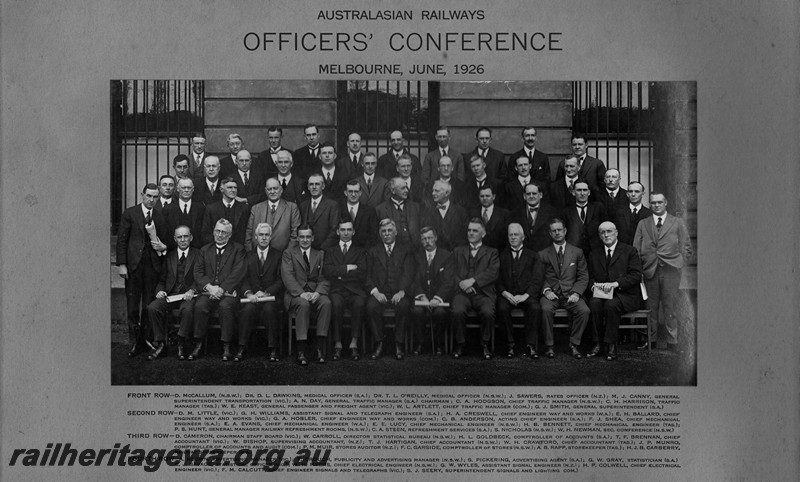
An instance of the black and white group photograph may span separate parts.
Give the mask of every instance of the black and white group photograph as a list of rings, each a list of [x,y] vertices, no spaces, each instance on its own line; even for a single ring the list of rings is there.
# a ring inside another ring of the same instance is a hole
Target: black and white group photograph
[[[111,80],[111,381],[113,385],[672,386],[697,385],[697,88],[695,82],[567,81],[454,82],[415,81]]]

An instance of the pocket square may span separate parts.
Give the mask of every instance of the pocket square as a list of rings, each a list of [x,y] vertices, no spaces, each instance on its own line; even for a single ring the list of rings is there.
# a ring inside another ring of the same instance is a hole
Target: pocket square
[[[572,264],[571,262],[569,266],[574,266],[577,264],[573,262]]]
[[[444,267],[440,268],[439,272],[441,272],[445,269],[443,268]]]

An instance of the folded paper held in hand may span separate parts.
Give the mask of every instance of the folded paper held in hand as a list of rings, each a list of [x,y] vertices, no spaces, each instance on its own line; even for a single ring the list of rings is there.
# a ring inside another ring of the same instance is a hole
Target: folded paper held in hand
[[[593,286],[592,289],[594,298],[607,299],[613,299],[614,289],[613,287],[609,292],[605,293],[599,286]]]

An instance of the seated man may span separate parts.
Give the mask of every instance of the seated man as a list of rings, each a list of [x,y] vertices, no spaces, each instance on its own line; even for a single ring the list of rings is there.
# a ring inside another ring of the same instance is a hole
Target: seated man
[[[362,315],[367,298],[367,294],[364,288],[365,275],[367,270],[366,259],[366,251],[353,243],[354,229],[353,224],[348,215],[338,222],[337,234],[339,238],[338,244],[325,250],[323,266],[323,272],[326,278],[331,280],[330,298],[333,306],[333,330],[334,352],[333,359],[337,360],[341,357],[342,345],[342,332],[344,313],[345,308],[349,307],[351,312],[351,339],[349,344],[351,359],[359,360],[358,340],[361,332]]]
[[[192,334],[195,340],[195,347],[187,358],[192,361],[200,356],[204,339],[206,335],[209,315],[214,306],[218,306],[218,310],[223,342],[223,361],[227,361],[231,358],[230,343],[236,328],[236,313],[238,302],[236,291],[246,274],[244,259],[245,252],[242,246],[230,240],[233,228],[230,222],[224,218],[217,221],[213,231],[214,241],[201,248],[194,270],[195,285],[202,291],[195,302]],[[181,335],[188,338],[188,330]]]
[[[405,325],[409,310],[410,302],[408,297],[413,277],[413,263],[410,247],[397,241],[397,229],[394,221],[387,218],[379,223],[379,236],[383,242],[370,248],[367,253],[368,272],[366,282],[366,288],[370,295],[366,306],[373,338],[376,343],[375,350],[369,358],[375,360],[381,356],[383,349],[384,332],[383,311],[385,307],[393,307],[395,311],[395,357],[399,360],[404,359],[403,345],[405,338]]]
[[[481,340],[484,360],[491,359],[492,355],[488,345],[494,328],[496,297],[495,285],[499,272],[499,259],[497,250],[483,244],[482,240],[485,235],[485,227],[479,218],[474,218],[468,223],[467,236],[469,244],[456,247],[453,253],[455,272],[455,280],[458,285],[452,303],[453,321],[456,346],[453,354],[454,358],[461,358],[465,339],[465,329],[467,314],[470,309],[477,311],[481,322]]]
[[[545,266],[544,288],[540,302],[544,324],[544,330],[546,350],[545,355],[554,358],[553,343],[553,333],[554,313],[557,308],[565,308],[572,317],[570,340],[570,348],[574,357],[578,359],[582,358],[579,348],[583,332],[589,319],[590,311],[581,296],[588,286],[588,273],[587,264],[581,249],[566,242],[565,238],[567,233],[563,220],[556,218],[549,222],[549,231],[553,244],[539,252],[539,257]]]
[[[256,249],[246,254],[246,264],[247,273],[242,285],[243,294],[251,302],[241,307],[239,322],[238,349],[233,361],[237,362],[243,359],[253,327],[260,321],[266,325],[270,363],[278,361],[278,338],[281,327],[278,315],[283,289],[283,284],[280,271],[282,256],[282,252],[275,248],[270,248],[272,229],[268,223],[259,223],[254,232],[256,243]],[[274,301],[258,301],[258,299],[271,296],[275,297]]]
[[[168,330],[165,316],[170,309],[178,308],[180,324],[178,347],[178,359],[184,360],[184,336],[192,326],[192,313],[194,306],[194,265],[199,251],[191,246],[193,237],[188,227],[181,225],[174,230],[174,240],[178,248],[167,253],[164,260],[160,278],[156,288],[155,298],[147,307],[148,317],[152,325],[154,337],[154,348],[148,356],[148,360],[154,360],[161,356],[166,354],[166,345]],[[182,299],[168,302],[167,297],[175,295],[183,295]]]
[[[298,344],[297,362],[304,367],[308,363],[305,355],[306,343],[312,308],[316,314],[317,358],[318,363],[325,363],[325,350],[331,313],[331,303],[329,297],[330,284],[322,272],[323,255],[321,251],[311,248],[314,238],[312,227],[304,223],[298,229],[298,245],[290,248],[283,252],[282,258],[281,273],[285,288],[284,303],[290,315],[294,314],[296,339]]]
[[[524,247],[524,231],[521,225],[517,223],[513,223],[508,226],[508,236],[509,248],[500,253],[500,273],[497,284],[497,288],[501,295],[498,299],[497,306],[498,317],[508,345],[507,358],[513,358],[515,354],[511,314],[512,309],[517,308],[524,310],[525,322],[527,353],[532,359],[538,358],[537,348],[539,327],[541,323],[541,308],[538,302],[539,295],[542,291],[543,277],[543,267],[536,252]]]
[[[444,343],[444,329],[449,319],[449,309],[439,305],[450,302],[454,289],[452,255],[447,249],[437,248],[437,232],[429,226],[425,226],[421,230],[420,238],[423,249],[417,256],[415,282],[412,288],[415,300],[430,303],[428,307],[416,306],[412,307],[413,321],[413,331],[416,342],[413,353],[418,356],[422,350],[423,330],[426,318],[430,315],[434,334],[434,345],[430,348],[438,355],[442,355]]]
[[[603,340],[607,345],[607,361],[617,359],[616,346],[619,323],[621,315],[639,309],[642,303],[640,284],[642,277],[641,260],[636,250],[631,246],[618,242],[618,231],[612,222],[604,222],[599,227],[599,234],[604,246],[604,251],[593,251],[590,257],[589,272],[589,287],[607,294],[613,290],[613,296],[609,299],[593,296],[589,303],[591,314],[594,347],[587,357],[599,355],[600,351],[600,334],[605,324]]]

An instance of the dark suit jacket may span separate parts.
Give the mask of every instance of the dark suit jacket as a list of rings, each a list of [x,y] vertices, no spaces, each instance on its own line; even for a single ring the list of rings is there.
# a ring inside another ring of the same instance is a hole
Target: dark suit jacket
[[[388,182],[385,178],[375,175],[372,184],[369,188],[363,175],[358,177],[361,188],[361,200],[365,202],[372,207],[375,208],[390,197],[387,195],[388,187]]]
[[[193,179],[204,175],[204,169],[203,165],[205,158],[210,155],[206,152],[202,152],[202,159],[201,164],[197,165],[194,151],[190,149],[190,151],[187,155],[190,159],[189,169],[188,176]]]
[[[334,201],[326,198],[322,196],[314,213],[311,212],[311,198],[300,203],[299,207],[302,223],[306,223],[310,225],[314,234],[314,239],[312,243],[312,249],[324,250],[336,243],[338,239],[336,231],[340,217],[338,204]]]
[[[206,245],[201,249],[194,267],[194,276],[197,288],[200,292],[207,284],[218,285],[229,294],[238,289],[246,274],[245,257],[245,252],[243,247],[236,242],[228,241],[218,266],[216,260],[216,246],[213,242]]]
[[[297,243],[297,230],[301,223],[301,218],[296,204],[280,199],[278,203],[272,225],[273,230],[270,244],[270,248],[277,249],[283,251]],[[267,221],[269,209],[269,201],[265,201],[254,206],[251,210],[247,225],[245,237],[245,247],[247,251],[254,249],[255,243],[253,233],[258,224]]]
[[[398,176],[396,165],[396,159],[393,150],[390,148],[389,152],[379,157],[377,163],[376,174],[386,179]],[[401,155],[404,153],[410,156],[412,163],[412,176],[417,176],[418,178],[421,174],[421,164],[419,158],[409,152],[405,147]]]
[[[575,202],[575,197],[569,190],[566,184],[564,177],[560,177],[551,183],[548,193],[549,197],[548,201],[551,206],[558,211],[562,211],[565,207],[574,206]],[[583,181],[579,177],[575,182]]]
[[[449,302],[454,294],[456,286],[454,279],[454,269],[453,260],[451,252],[438,246],[436,253],[429,267],[427,263],[427,254],[424,249],[416,252],[415,262],[416,268],[416,274],[412,288],[412,295],[415,297],[424,293],[429,300],[436,296],[440,298],[445,302]]]
[[[482,187],[488,185],[492,187],[492,191],[495,195],[495,205],[504,206],[503,198],[505,194],[505,183],[499,180],[489,178],[487,173],[487,177],[483,182],[480,189],[474,176],[470,172],[463,184],[463,191],[459,199],[460,204],[464,206],[469,211],[480,208],[479,194]]]
[[[363,152],[359,152],[357,155],[358,162],[354,165],[352,159],[352,154],[349,150],[345,150],[343,154],[337,160],[337,167],[341,165],[346,170],[348,179],[352,179],[357,177],[363,174],[363,169],[361,165],[361,160],[364,154]]]
[[[549,206],[540,203],[539,210],[533,225],[531,226],[530,219],[528,215],[527,204],[524,208],[512,213],[512,221],[521,224],[525,232],[525,236],[524,247],[538,252],[553,242],[549,234],[549,221],[557,216],[557,212]]]
[[[408,296],[412,296],[411,290],[414,277],[414,269],[413,256],[409,247],[396,241],[392,254],[391,260],[387,258],[385,245],[381,243],[373,246],[367,250],[367,261],[366,292],[370,293],[375,288],[388,297],[392,297],[397,292],[404,291]],[[394,274],[393,284],[389,282],[389,270],[390,266]]]
[[[316,148],[316,156],[312,156],[308,146],[306,145],[298,149],[293,152],[293,165],[292,172],[306,180],[309,174],[319,169],[321,165],[319,155],[321,148],[321,144],[318,144]]]
[[[502,251],[507,245],[508,241],[507,232],[508,224],[512,223],[512,216],[511,212],[495,204],[489,221],[486,225],[486,234],[483,239],[483,243],[498,250],[498,252]],[[483,208],[479,206],[471,211],[469,217],[472,218],[482,218],[482,212]]]
[[[502,183],[509,179],[508,167],[506,161],[505,154],[498,150],[491,147],[489,147],[487,155],[484,159],[486,163],[486,173],[489,179],[500,181]],[[465,162],[465,170],[471,174],[469,163],[469,159],[474,155],[479,155],[477,146],[471,152],[464,156]],[[515,170],[512,175],[516,176]]]
[[[597,198],[593,198],[595,202],[600,202],[604,206],[608,219],[613,221],[616,217],[617,211],[622,209],[627,210],[629,206],[630,202],[627,196],[627,190],[620,188],[616,196],[613,200],[609,195],[607,190],[603,187],[601,187],[597,194]]]
[[[604,179],[606,168],[603,162],[596,158],[587,155],[584,160],[578,173],[578,177],[585,179],[588,184],[592,194],[596,196],[599,191],[604,189]],[[561,160],[557,168],[556,179],[560,178],[564,176],[564,160]]]
[[[476,267],[474,275],[472,277],[476,280],[474,286],[475,290],[493,299],[497,298],[495,286],[499,273],[499,255],[496,249],[483,244],[478,251],[476,255]],[[470,244],[455,247],[453,253],[455,282],[456,284],[465,279],[469,278],[468,270],[469,258],[471,255]],[[456,287],[456,293],[461,292],[460,288]]]
[[[254,164],[253,168],[258,170],[263,175],[265,179],[272,177],[277,177],[278,173],[277,167],[272,159],[271,152],[269,148],[257,154],[257,163],[254,159],[253,165]]]
[[[316,174],[322,174],[325,186],[323,193],[325,197],[333,200],[338,203],[346,198],[344,193],[346,184],[350,179],[348,167],[344,167],[337,163],[331,182],[328,182],[327,176],[322,169],[315,171]]]
[[[330,283],[323,273],[322,269],[324,256],[322,252],[312,248],[310,251],[308,267],[303,259],[302,252],[298,245],[283,252],[281,268],[281,274],[286,291],[287,298],[292,297],[296,297],[307,291],[320,293],[322,295],[328,295],[330,288]]]
[[[567,243],[582,249],[587,258],[593,250],[602,248],[602,244],[598,232],[599,225],[603,222],[608,220],[605,209],[601,203],[593,202],[588,202],[586,209],[586,217],[584,222],[581,221],[576,205],[565,208],[562,212],[562,218],[566,223],[567,232],[566,237]]]
[[[155,272],[161,272],[162,260],[151,246],[150,239],[145,227],[145,218],[140,204],[128,208],[123,212],[119,226],[116,250],[116,262],[117,266],[125,264],[130,273],[138,267],[143,257],[149,257],[150,263],[147,267]],[[162,213],[153,209],[151,216],[159,239],[166,244],[173,237],[168,233],[167,225]]]
[[[158,200],[157,200],[153,209],[155,210],[162,211],[163,214],[164,204],[160,196]],[[171,201],[167,206],[168,206],[177,202],[177,197],[175,196],[174,195]]]
[[[217,178],[215,189],[213,193],[210,192],[206,183],[205,177],[200,177],[193,179],[195,189],[192,197],[193,201],[199,202],[206,206],[214,202],[222,199],[222,194],[220,190],[220,182],[222,178],[221,176]]]
[[[411,178],[411,187],[409,190],[409,195],[408,199],[417,203],[422,204],[427,198],[426,193],[429,194],[426,190],[426,187],[419,176],[415,174],[412,174]],[[392,193],[388,193],[389,196]]]
[[[515,296],[526,293],[531,296],[534,300],[538,300],[542,293],[544,278],[544,266],[539,260],[538,253],[523,246],[519,260],[514,261],[511,247],[507,248],[500,253],[500,272],[497,283],[498,294],[507,291]]]
[[[682,269],[692,256],[692,247],[687,228],[683,220],[665,212],[660,233],[656,228],[656,224],[652,216],[641,220],[638,224],[634,239],[633,246],[639,253],[642,260],[644,278],[649,279],[654,277],[659,260],[675,268]]]
[[[652,215],[652,211],[641,204],[635,218],[630,210],[630,203],[624,207],[620,206],[617,210],[613,221],[618,229],[618,240],[623,243],[632,245],[635,232],[640,220],[645,219]]]
[[[166,292],[168,295],[181,294],[191,289],[200,290],[195,286],[194,277],[194,266],[200,251],[190,246],[187,252],[186,259],[184,265],[184,274],[181,280],[178,279],[178,265],[179,261],[178,250],[174,249],[168,252],[164,258],[160,278],[156,288],[155,293],[162,291]]]
[[[235,161],[235,157],[229,153],[228,154],[219,156],[220,164],[220,179],[230,176],[233,177],[237,170],[237,166]]]
[[[436,149],[429,151],[425,156],[421,164],[419,173],[423,183],[427,184],[432,179],[439,177],[438,166],[438,162],[441,157],[441,151],[437,144]],[[466,171],[469,171],[469,166],[465,166],[464,158],[451,147],[448,147],[448,157],[450,157],[453,163],[453,167],[452,176],[462,181],[465,179]]]
[[[366,296],[367,294],[364,289],[364,285],[367,271],[367,256],[366,252],[363,248],[359,247],[353,242],[348,250],[346,255],[343,256],[339,242],[325,250],[323,265],[323,273],[327,279],[331,280],[331,293],[339,293],[345,296],[353,295],[358,296]],[[347,271],[347,264],[357,265],[357,270]]]
[[[242,197],[247,199],[248,205],[252,207],[262,201],[266,200],[265,188],[266,178],[262,172],[252,169],[249,172],[248,184],[246,186],[237,168],[231,177],[235,179],[237,186],[237,197]]]
[[[204,245],[202,231],[202,226],[205,209],[204,205],[198,202],[192,201],[188,214],[183,214],[180,208],[180,201],[175,201],[165,208],[162,212],[167,224],[168,240],[161,239],[171,249],[175,248],[176,244],[174,240],[174,230],[181,225],[189,226],[193,238],[191,246],[198,249]]]
[[[540,182],[545,190],[548,188],[550,180],[550,165],[548,155],[542,152],[538,148],[534,148],[534,153],[530,171],[532,179]],[[517,179],[517,172],[515,166],[516,159],[523,156],[527,157],[524,147],[523,148],[511,154],[506,166],[508,180]]]
[[[375,209],[371,206],[363,202],[359,202],[357,214],[355,220],[353,220],[354,228],[353,244],[362,248],[366,248],[379,242],[378,231],[378,224],[377,215]],[[349,211],[347,202],[346,201],[339,204],[340,217],[349,217]]]
[[[451,201],[444,219],[436,206],[426,209],[423,217],[422,226],[430,226],[434,228],[438,235],[437,246],[446,250],[451,251],[457,246],[462,245],[467,243],[467,227],[469,223],[469,217],[467,211],[462,207]]]
[[[287,187],[283,191],[282,198],[297,205],[308,197],[306,186],[306,179],[303,178],[293,173],[290,179],[287,183]]]
[[[573,292],[583,296],[588,286],[589,277],[587,263],[582,250],[566,242],[562,266],[559,270],[556,251],[552,243],[547,247],[539,252],[539,258],[544,264],[544,282],[543,289],[549,288],[558,294],[566,297]]]
[[[242,294],[249,291],[254,294],[259,291],[262,291],[269,295],[276,296],[276,301],[279,300],[283,290],[283,283],[280,272],[282,256],[282,251],[270,247],[267,252],[267,256],[264,265],[262,266],[256,249],[246,254],[245,263],[247,272],[242,285]]]
[[[504,188],[501,205],[512,212],[519,210],[526,204],[524,198],[524,188],[516,176],[513,179],[506,182]]]
[[[218,220],[224,218],[231,222],[233,230],[230,240],[242,245],[245,245],[247,226],[250,214],[250,208],[247,204],[236,201],[235,200],[231,209],[232,215],[226,213],[226,209],[222,200],[211,204],[206,207],[203,222],[203,226],[201,231],[204,244],[210,243],[214,241],[213,234],[213,230]]]
[[[458,204],[465,208],[463,198],[467,189],[465,183],[454,177],[451,177],[450,181],[451,191],[450,198],[451,202]],[[438,177],[429,181],[424,187],[422,191],[422,196],[424,205],[429,208],[434,206],[433,195],[432,197],[433,186]]]
[[[642,278],[641,261],[637,251],[631,246],[618,242],[609,263],[607,265],[605,250],[605,246],[601,249],[592,252],[589,265],[589,289],[586,293],[587,299],[592,297],[591,287],[595,282],[600,283],[617,281],[620,286],[614,289],[614,298],[618,298],[622,301],[625,311],[632,311],[638,309],[642,303],[640,283]]]
[[[376,207],[378,223],[382,220],[388,218],[394,220],[397,226],[398,239],[402,237],[408,237],[409,243],[415,246],[419,243],[420,228],[422,227],[420,223],[422,215],[420,205],[412,201],[405,201],[403,208],[407,222],[407,232],[403,233],[403,229],[401,221],[401,214],[397,209],[391,198]]]

